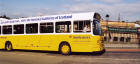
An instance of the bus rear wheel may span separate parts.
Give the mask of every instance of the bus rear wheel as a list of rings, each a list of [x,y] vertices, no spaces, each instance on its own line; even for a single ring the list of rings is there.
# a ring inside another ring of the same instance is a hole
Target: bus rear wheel
[[[59,48],[59,52],[63,55],[70,55],[71,53],[71,48],[69,44],[67,43],[64,43],[60,44]]]
[[[12,44],[10,43],[6,43],[5,48],[6,51],[12,51],[13,49]]]

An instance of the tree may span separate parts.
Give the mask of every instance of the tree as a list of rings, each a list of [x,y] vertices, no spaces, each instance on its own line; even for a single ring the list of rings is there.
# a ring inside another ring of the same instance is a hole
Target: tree
[[[0,18],[10,19],[12,18],[5,16],[7,15],[2,15],[4,16],[0,16]]]

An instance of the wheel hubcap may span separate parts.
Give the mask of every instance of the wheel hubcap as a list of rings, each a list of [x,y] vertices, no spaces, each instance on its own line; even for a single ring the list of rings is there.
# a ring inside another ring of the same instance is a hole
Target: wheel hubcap
[[[63,45],[62,48],[62,53],[67,54],[69,51],[69,46],[65,45]]]

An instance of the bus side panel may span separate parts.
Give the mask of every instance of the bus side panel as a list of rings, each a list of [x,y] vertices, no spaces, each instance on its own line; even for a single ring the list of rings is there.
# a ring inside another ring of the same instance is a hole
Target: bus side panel
[[[40,36],[38,35],[28,35],[26,39],[27,41],[27,42],[26,46],[27,44],[26,48],[32,50],[38,50],[39,46],[38,43],[41,43],[39,42]]]
[[[64,34],[66,35],[60,34],[54,34],[56,35],[50,34],[52,35],[22,35],[6,36],[2,36],[0,39],[0,48],[4,48],[6,40],[7,41],[11,41],[12,44],[14,49],[20,49],[35,50],[43,50],[54,51],[58,51],[59,49],[59,44],[64,41],[69,43],[71,47],[72,52],[86,52],[101,51],[103,48],[102,43],[99,41],[101,41],[99,36],[93,36],[89,34],[84,34],[86,35],[78,34],[80,35],[76,34],[70,35],[70,34],[68,35]]]
[[[37,39],[41,39],[37,36],[39,35],[15,35],[11,36],[7,36],[7,39],[4,41],[10,41],[12,43],[13,49],[23,49],[32,50],[36,50],[37,44],[39,40]]]
[[[27,46],[26,42],[27,43],[26,37],[27,39],[27,36],[25,35],[14,35],[10,37],[9,37],[11,42],[14,49],[25,49],[25,46]]]
[[[3,36],[0,36],[0,49],[4,49],[5,47],[5,42],[7,37]]]
[[[100,39],[98,36],[86,35],[73,35],[73,40],[71,45],[72,49],[72,52],[90,52],[97,51],[101,51],[101,47],[98,42],[99,38]]]
[[[64,41],[68,42],[70,44],[72,52],[90,52],[97,51],[101,51],[101,47],[102,48],[98,42],[98,40],[101,38],[98,36],[93,36],[90,34],[89,34],[81,35],[83,34],[79,35],[81,34],[77,35],[62,35],[59,34],[55,35],[47,35],[45,36],[44,34],[43,38],[41,35],[40,39],[41,37],[40,42],[39,46],[40,44],[41,46],[41,42],[47,43],[46,44],[47,47],[43,47],[45,48],[43,50],[58,51],[59,47],[59,44]],[[44,45],[43,43],[42,45]]]
[[[71,40],[68,39],[68,35],[62,35],[58,34],[60,35],[54,34],[56,35],[45,35],[41,36],[40,43],[44,43],[46,44],[46,48],[45,46],[43,50],[56,51],[60,50],[59,49],[59,46],[61,42],[65,41],[71,43],[69,41]],[[45,44],[41,44],[43,45]]]
[[[40,50],[44,50],[53,51],[58,51],[59,50],[59,46],[61,42],[65,42],[64,41],[69,43],[71,46],[71,40],[69,39],[69,35],[55,34],[56,35],[51,34],[53,35],[41,35],[40,37],[40,41],[39,46],[40,44]]]
[[[39,50],[39,45],[40,41],[39,43],[40,36],[38,35],[18,35],[20,36],[15,36],[14,40],[13,41],[15,44],[15,49],[19,49],[32,50]]]
[[[87,35],[84,35],[80,34],[82,35],[78,34],[76,35],[72,35],[71,40],[72,40],[71,43],[72,52],[87,52],[91,51],[91,35],[85,34]]]
[[[5,47],[6,42],[9,41],[12,45],[14,49],[16,44],[13,42],[16,41],[14,37],[15,36],[8,35],[6,36],[1,36],[0,43],[1,47],[0,45],[0,48],[4,49]]]
[[[37,40],[39,40],[37,44],[38,47],[37,50],[51,50],[51,46],[54,40],[52,36],[53,35],[39,35],[39,38],[41,38]],[[51,41],[51,39],[52,39],[52,40]]]

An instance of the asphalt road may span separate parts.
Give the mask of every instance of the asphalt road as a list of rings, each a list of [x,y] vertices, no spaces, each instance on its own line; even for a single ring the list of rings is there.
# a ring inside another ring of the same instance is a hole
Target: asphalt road
[[[123,52],[106,52],[105,54],[101,55],[94,54],[82,53],[83,54],[79,53],[73,53],[72,55],[68,56],[64,56],[55,52],[48,52],[32,51],[21,51],[17,50],[19,51],[6,52],[8,51],[0,51],[0,64],[140,64],[140,52],[129,52],[123,53],[125,52],[121,53]]]

